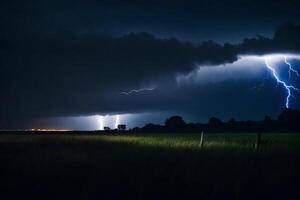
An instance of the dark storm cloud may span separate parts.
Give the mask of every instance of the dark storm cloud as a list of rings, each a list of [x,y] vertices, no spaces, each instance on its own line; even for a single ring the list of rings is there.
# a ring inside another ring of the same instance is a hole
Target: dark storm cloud
[[[0,127],[19,120],[37,117],[83,115],[102,113],[136,112],[158,110],[190,110],[188,105],[196,105],[198,101],[198,90],[192,87],[181,89],[177,88],[173,78],[178,74],[185,74],[195,69],[197,64],[217,65],[236,61],[238,54],[260,54],[274,52],[299,52],[300,42],[299,27],[291,24],[285,24],[271,38],[262,36],[244,40],[239,44],[219,44],[213,41],[195,43],[211,37],[221,42],[230,37],[230,41],[237,42],[243,35],[250,36],[256,33],[271,33],[276,24],[288,20],[296,21],[300,18],[298,0],[282,4],[278,1],[259,1],[259,4],[249,0],[239,1],[234,0],[224,1],[139,1],[44,1],[31,0],[18,2],[11,0],[0,2],[0,24],[2,28],[0,32],[0,99]],[[153,85],[158,86],[156,90],[130,96],[119,95],[121,92]],[[210,102],[201,102],[209,108]],[[182,42],[189,38],[192,42]],[[186,91],[186,95],[176,97]],[[175,35],[177,39],[168,37]],[[207,94],[208,90],[201,90]],[[221,95],[214,98],[222,98]]]
[[[38,37],[23,37],[12,40],[2,39],[1,58],[2,63],[1,72],[1,96],[2,102],[1,115],[6,117],[12,116],[28,117],[38,115],[54,115],[93,112],[95,108],[106,111],[108,106],[100,103],[113,91],[119,92],[132,87],[136,87],[143,81],[151,80],[174,74],[187,72],[194,69],[196,63],[210,63],[214,64],[234,61],[236,57],[231,47],[225,47],[212,42],[206,42],[199,45],[179,42],[175,39],[158,39],[146,33],[131,34],[120,37],[114,37],[110,35],[75,35],[71,33],[56,34]]]
[[[125,35],[121,37],[116,37],[109,35],[78,35],[66,32],[49,35],[42,35],[38,37],[20,37],[10,41],[8,37],[2,39],[1,56],[1,119],[27,118],[45,116],[57,116],[117,112],[132,112],[155,109],[164,109],[161,105],[165,105],[165,109],[168,109],[167,105],[162,103],[163,99],[169,99],[173,95],[161,94],[159,99],[151,98],[146,95],[152,95],[155,91],[145,95],[142,99],[125,98],[119,94],[122,91],[140,87],[141,83],[179,74],[186,73],[195,69],[196,64],[220,64],[234,62],[239,53],[262,53],[284,51],[298,51],[300,34],[299,27],[287,23],[277,31],[273,39],[269,39],[261,37],[254,39],[247,39],[239,45],[220,45],[211,41],[198,44],[184,43],[174,39],[159,39],[147,33],[141,33]],[[174,97],[178,95],[174,93]]]
[[[242,43],[238,46],[239,52],[244,53],[253,53],[255,54],[260,53],[281,52],[299,52],[300,48],[300,26],[296,25],[292,23],[286,23],[282,25],[276,30],[276,31],[272,39],[261,36],[257,36],[257,38],[248,39],[244,39],[243,43]]]
[[[112,32],[116,34],[145,31],[159,36],[168,37],[173,36],[181,39],[200,42],[199,41],[211,39],[224,42],[239,41],[246,36],[248,37],[260,34],[271,36],[276,26],[286,21],[300,22],[299,1],[295,0],[284,1],[280,0],[185,0],[154,0],[148,1],[144,0],[100,0],[75,0],[29,0],[25,1],[15,0],[4,0],[0,2],[0,20],[1,26],[6,33],[32,33],[39,34],[42,32],[54,32],[58,30],[69,30],[83,33],[88,32]]]

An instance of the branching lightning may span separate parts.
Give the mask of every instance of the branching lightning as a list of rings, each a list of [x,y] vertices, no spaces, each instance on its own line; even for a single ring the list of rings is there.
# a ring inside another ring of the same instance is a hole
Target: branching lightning
[[[151,91],[155,89],[156,88],[142,88],[140,89],[134,89],[128,92],[122,92],[119,94],[128,95],[129,95],[133,93],[137,93],[145,91]]]
[[[289,80],[291,77],[291,72],[295,73],[297,77],[300,77],[300,76],[297,70],[295,70],[292,66],[287,60],[287,56],[284,56],[284,61],[289,67],[289,72],[288,70],[289,76]]]
[[[286,98],[286,108],[289,108],[290,97],[292,97],[292,91],[300,91],[300,89],[299,89],[292,85],[289,85],[282,80],[280,78],[277,74],[275,70],[268,62],[268,58],[265,58],[265,63],[267,67],[272,73],[273,77],[276,79],[277,83],[283,85],[286,90],[288,94]],[[285,63],[289,66],[289,77],[292,71],[293,72],[298,76],[299,76],[298,72],[292,68],[292,65],[288,62],[287,61],[286,56],[284,56]]]

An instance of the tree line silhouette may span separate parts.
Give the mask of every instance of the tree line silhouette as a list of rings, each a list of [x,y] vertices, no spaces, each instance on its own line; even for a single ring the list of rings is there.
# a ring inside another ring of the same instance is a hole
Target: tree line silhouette
[[[249,120],[245,121],[237,121],[233,118],[226,122],[223,121],[216,117],[211,117],[208,121],[208,123],[186,123],[181,116],[173,116],[167,119],[163,125],[148,123],[141,127],[136,127],[132,129],[128,130],[128,132],[137,133],[184,133],[201,133],[202,131],[207,132],[226,132],[230,133],[247,132],[249,133],[254,132],[256,133],[261,132],[300,132],[300,110],[292,109],[284,109],[280,114],[277,119],[273,119],[269,116],[265,116],[264,120],[258,121],[253,121]]]

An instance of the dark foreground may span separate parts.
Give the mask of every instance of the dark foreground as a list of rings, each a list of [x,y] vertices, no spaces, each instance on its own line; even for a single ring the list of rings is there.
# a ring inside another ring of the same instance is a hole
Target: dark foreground
[[[200,149],[200,135],[169,134],[165,135],[134,135],[120,136],[53,134],[41,134],[15,133],[13,134],[0,134],[0,180],[1,186],[0,199],[139,199],[255,199],[300,199],[300,134],[269,134],[263,135],[261,145],[257,153],[254,149],[255,135],[245,134],[215,134],[206,136],[204,146]]]

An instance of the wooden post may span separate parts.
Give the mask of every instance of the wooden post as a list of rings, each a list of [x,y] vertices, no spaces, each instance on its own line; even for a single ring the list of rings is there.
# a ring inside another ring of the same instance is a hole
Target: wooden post
[[[200,143],[200,148],[202,149],[204,142],[204,132],[202,130],[201,134]]]
[[[256,167],[258,165],[259,159],[259,150],[261,143],[261,134],[262,136],[261,132],[258,132],[256,136],[255,147],[254,145],[255,151],[255,157],[253,163],[253,167]]]
[[[261,133],[259,133],[261,132],[257,133],[255,145],[255,150],[258,151],[259,149],[259,148],[261,141]]]

